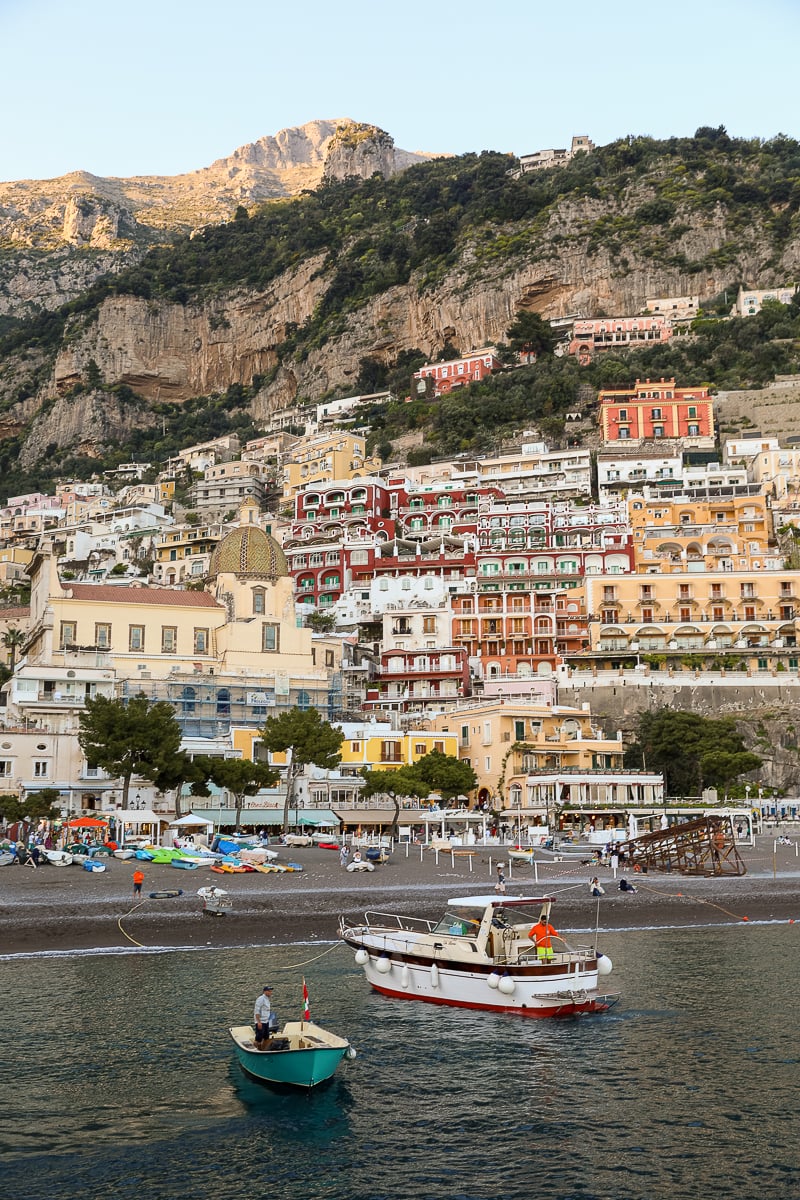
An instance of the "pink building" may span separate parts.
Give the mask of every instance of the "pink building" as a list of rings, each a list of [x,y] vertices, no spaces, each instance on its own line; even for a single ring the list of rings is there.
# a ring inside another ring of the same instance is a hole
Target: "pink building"
[[[569,346],[569,354],[574,354],[582,365],[586,365],[596,353],[609,350],[635,348],[661,343],[672,337],[672,322],[665,315],[648,315],[648,316],[581,319],[574,322],[572,339]]]
[[[431,378],[434,384],[434,395],[438,397],[458,387],[480,381],[501,367],[501,363],[492,350],[487,350],[458,359],[439,363],[427,364],[413,374],[412,379],[422,381]]]

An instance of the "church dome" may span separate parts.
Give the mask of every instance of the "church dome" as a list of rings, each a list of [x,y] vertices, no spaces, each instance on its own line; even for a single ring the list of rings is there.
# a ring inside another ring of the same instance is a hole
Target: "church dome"
[[[288,560],[278,542],[256,525],[249,524],[238,527],[226,535],[213,551],[210,563],[209,573],[212,577],[224,573],[259,579],[272,579],[289,576]]]

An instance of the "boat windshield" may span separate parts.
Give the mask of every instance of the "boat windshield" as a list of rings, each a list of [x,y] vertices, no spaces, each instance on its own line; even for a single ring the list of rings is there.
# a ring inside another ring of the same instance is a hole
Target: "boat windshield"
[[[432,932],[457,936],[475,936],[480,927],[480,921],[449,913],[445,913],[436,925]]]

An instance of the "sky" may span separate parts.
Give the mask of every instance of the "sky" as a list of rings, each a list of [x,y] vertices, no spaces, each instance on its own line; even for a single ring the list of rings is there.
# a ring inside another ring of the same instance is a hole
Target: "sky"
[[[573,134],[587,134],[599,145],[631,133],[660,137],[691,134],[699,125],[725,125],[734,136],[769,138],[779,132],[800,138],[796,59],[800,36],[800,0],[670,0],[669,4],[588,1],[571,5],[544,0],[404,0],[399,5],[380,0],[223,0],[137,0],[133,5],[101,0],[0,0],[0,180],[46,179],[75,170],[118,176],[175,174],[201,168],[248,142],[309,120],[348,117],[382,126],[406,150],[458,153],[488,149],[518,153],[568,145]]]

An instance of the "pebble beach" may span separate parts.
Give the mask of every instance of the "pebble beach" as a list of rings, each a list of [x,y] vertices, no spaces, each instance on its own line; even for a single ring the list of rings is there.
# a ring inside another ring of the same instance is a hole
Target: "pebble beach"
[[[266,945],[336,940],[340,916],[353,920],[369,909],[437,919],[452,896],[493,893],[497,863],[505,864],[507,895],[554,895],[554,921],[562,933],[613,930],[772,921],[800,922],[800,863],[795,844],[775,846],[773,837],[761,836],[756,846],[739,848],[748,873],[739,877],[694,878],[670,874],[626,875],[638,887],[635,895],[622,893],[610,870],[576,859],[537,863],[538,885],[531,865],[510,863],[502,847],[478,848],[470,855],[433,854],[416,846],[396,848],[388,861],[371,872],[348,872],[340,866],[338,852],[312,847],[281,851],[281,862],[298,862],[304,870],[275,874],[220,875],[204,867],[190,872],[146,863],[109,859],[106,873],[89,873],[76,866],[66,868],[13,866],[0,869],[0,953],[5,955],[109,949]],[[199,887],[223,887],[229,894],[232,909],[219,917],[204,913]],[[133,898],[132,874],[138,864],[145,873],[141,902]],[[599,903],[589,895],[589,881],[596,873],[606,891]],[[151,892],[182,889],[181,896],[151,899]]]

